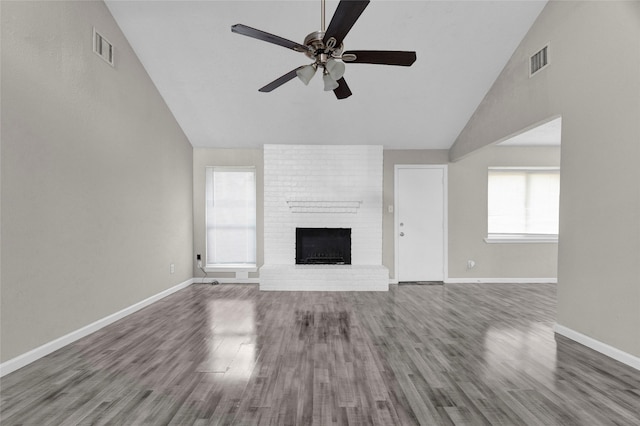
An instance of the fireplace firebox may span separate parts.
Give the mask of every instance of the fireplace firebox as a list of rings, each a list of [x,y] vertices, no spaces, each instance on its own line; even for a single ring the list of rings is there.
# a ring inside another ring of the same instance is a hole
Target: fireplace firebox
[[[296,264],[351,264],[351,228],[296,228]]]

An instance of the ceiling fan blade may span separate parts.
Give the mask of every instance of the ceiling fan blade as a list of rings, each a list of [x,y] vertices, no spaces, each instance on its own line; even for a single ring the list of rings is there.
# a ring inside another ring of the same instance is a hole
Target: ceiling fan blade
[[[308,47],[295,42],[269,33],[241,24],[236,24],[231,27],[232,32],[236,33],[285,47],[300,52],[305,52],[309,50]]]
[[[352,93],[349,88],[344,78],[341,78],[336,82],[340,85],[335,89],[333,90],[335,95],[336,95],[337,99],[344,99],[352,95]]]
[[[362,63],[388,65],[406,66],[410,66],[416,61],[416,52],[410,51],[386,51],[364,50],[357,50],[349,51],[343,53],[342,58],[345,63]]]
[[[336,39],[335,46],[339,47],[350,30],[369,3],[369,0],[341,0],[339,3],[326,31],[323,40],[326,46],[331,38]]]
[[[260,87],[259,92],[270,92],[275,89],[279,87],[289,81],[297,77],[297,73],[296,72],[305,66],[301,66],[287,73],[261,88]]]

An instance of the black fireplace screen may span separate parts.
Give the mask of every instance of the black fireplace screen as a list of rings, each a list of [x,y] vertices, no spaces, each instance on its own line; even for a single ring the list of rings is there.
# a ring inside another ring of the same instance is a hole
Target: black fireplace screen
[[[351,228],[296,228],[296,264],[351,264]]]

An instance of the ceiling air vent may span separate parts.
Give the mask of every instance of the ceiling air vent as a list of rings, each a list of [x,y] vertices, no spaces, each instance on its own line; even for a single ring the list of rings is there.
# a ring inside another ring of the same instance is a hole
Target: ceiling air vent
[[[112,66],[114,66],[114,50],[112,44],[107,40],[100,34],[94,28],[93,33],[93,49],[95,53]]]
[[[546,67],[549,63],[549,59],[548,52],[549,45],[548,44],[530,57],[529,75],[530,77]]]

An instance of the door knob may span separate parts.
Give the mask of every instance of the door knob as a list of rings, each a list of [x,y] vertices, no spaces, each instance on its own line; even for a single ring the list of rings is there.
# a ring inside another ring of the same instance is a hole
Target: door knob
[[[404,236],[405,235],[404,232],[400,232],[400,236]]]

